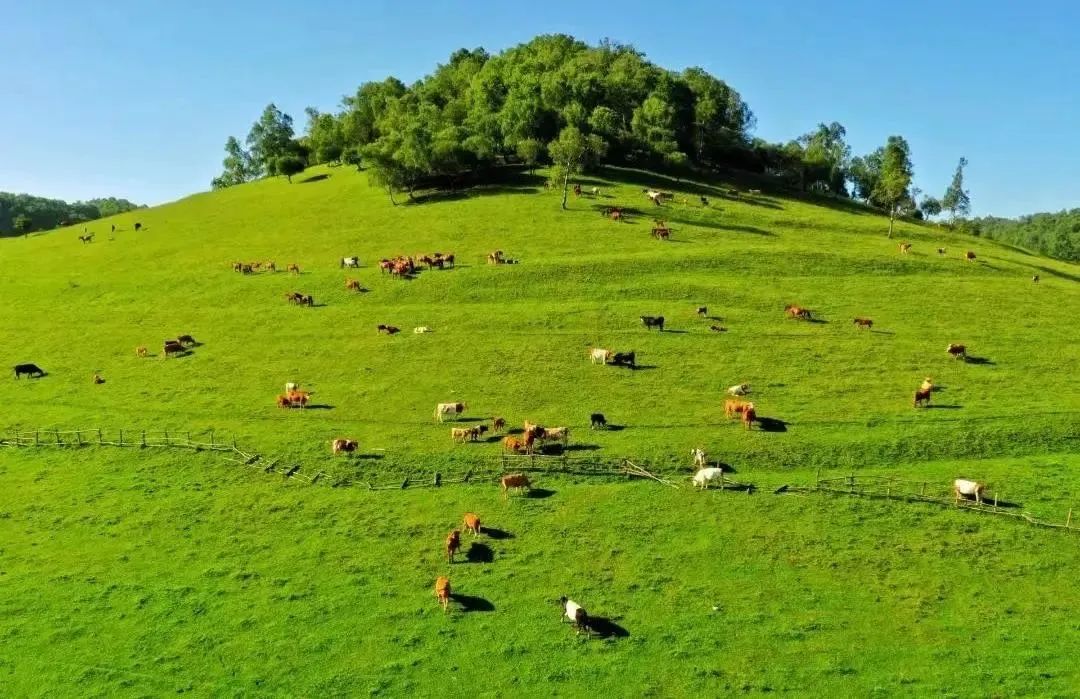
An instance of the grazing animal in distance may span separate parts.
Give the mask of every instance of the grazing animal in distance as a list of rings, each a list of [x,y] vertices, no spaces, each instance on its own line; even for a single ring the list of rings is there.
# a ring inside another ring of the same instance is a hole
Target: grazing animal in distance
[[[795,319],[810,320],[812,316],[811,310],[795,305],[790,305],[785,308],[785,313],[791,318]]]
[[[615,366],[626,366],[632,369],[636,368],[636,351],[631,351],[625,353],[617,352],[612,356],[611,364]]]
[[[463,518],[463,524],[466,530],[472,532],[474,536],[479,536],[481,532],[481,522],[479,516],[474,513],[466,513]]]
[[[285,389],[286,393],[292,393],[300,391],[300,384],[297,382],[285,382]]]
[[[696,314],[701,317],[707,317],[708,314],[708,310],[706,306],[697,307]]]
[[[695,488],[708,489],[709,484],[714,480],[723,482],[723,472],[721,468],[717,467],[700,468],[693,476],[693,481]]]
[[[96,385],[104,384],[105,380],[97,373],[95,373],[93,377],[93,383]]]
[[[434,419],[438,422],[443,422],[444,416],[452,414],[458,415],[464,411],[467,407],[465,403],[459,402],[454,403],[438,403],[434,412]]]
[[[910,249],[911,249],[912,245],[911,243],[905,243],[899,243],[899,249],[901,254],[905,254],[909,253]]]
[[[135,222],[134,225],[134,230],[137,232],[141,230],[142,226],[143,225],[139,222]]]
[[[569,599],[565,596],[561,596],[560,601],[564,611],[562,616],[571,621],[576,633],[580,633],[582,631],[589,632],[589,617],[585,609],[575,602]]]
[[[654,327],[659,329],[663,333],[665,320],[663,316],[640,316],[640,320],[647,329],[650,329]]]
[[[501,417],[494,417],[491,419],[492,423],[492,430],[496,432],[500,431],[505,429],[506,423],[505,419]]]
[[[732,386],[727,389],[728,395],[735,396],[744,396],[750,393],[751,387],[749,383],[744,383]]]
[[[597,197],[600,195],[600,191],[599,187],[595,186],[593,186],[590,190],[590,194],[595,197]]]
[[[389,335],[393,335],[399,333],[400,329],[394,326],[382,324],[377,325],[377,333],[382,333],[384,332]]]
[[[965,255],[965,259],[970,262],[974,262],[976,259],[976,254],[972,251],[966,251]]]
[[[569,428],[564,426],[554,427],[544,428],[542,433],[537,436],[544,441],[554,441],[561,442],[565,445],[568,444],[569,432]]]
[[[439,576],[436,581],[434,593],[439,603],[442,607],[445,614],[448,610],[451,594],[451,587],[449,579],[445,576]]]
[[[349,267],[350,268],[359,268],[360,262],[358,256],[353,256],[349,257],[345,257],[341,258],[339,266],[341,268]]]
[[[592,413],[590,417],[590,429],[605,428],[607,427],[607,422],[605,416],[601,413]]]
[[[937,251],[939,255],[940,256],[944,256],[947,252],[946,248],[938,248]]]
[[[78,236],[80,241],[85,244],[85,243],[89,243],[93,242],[94,234],[90,233],[91,234]]]
[[[700,197],[700,201],[703,207],[708,207],[709,205],[709,201],[706,196],[702,195]]]
[[[177,338],[177,342],[184,346],[193,346],[197,344],[196,340],[190,335],[185,334],[181,335]]]
[[[976,503],[981,504],[983,494],[985,490],[985,485],[975,481],[964,479],[956,479],[954,482],[954,488],[955,502],[958,503],[961,498],[974,497]]]
[[[727,329],[724,327],[716,325],[711,325],[709,329],[713,332],[721,333],[722,332],[726,332]]]
[[[728,419],[741,415],[746,408],[752,404],[749,402],[736,399],[729,399],[724,402],[725,415]]]
[[[966,359],[966,345],[950,343],[947,347],[947,353],[958,359]]]
[[[451,428],[451,436],[453,441],[459,443],[464,443],[472,437],[472,428]]]
[[[752,429],[752,425],[757,419],[756,411],[753,403],[749,403],[742,411],[742,422],[745,428],[748,430]]]
[[[502,264],[506,261],[503,256],[503,252],[501,250],[497,250],[493,252],[488,254],[487,259],[488,264]]]
[[[602,364],[607,364],[612,360],[614,353],[610,350],[599,348],[594,348],[590,350],[590,362],[594,364],[598,362]]]
[[[332,452],[335,456],[340,453],[352,453],[356,451],[358,447],[358,443],[354,440],[340,438],[332,440]]]
[[[705,451],[700,448],[693,448],[690,453],[693,458],[694,466],[704,468],[707,464],[707,457]]]
[[[504,499],[507,498],[510,489],[521,489],[527,491],[531,490],[531,480],[524,474],[519,473],[515,474],[509,474],[501,477],[500,484]]]
[[[503,440],[503,448],[504,452],[512,452],[516,453],[523,452],[526,447],[525,441],[513,436],[506,436]]]
[[[652,236],[658,240],[669,240],[671,235],[670,229],[666,228],[657,227],[652,230]]]
[[[860,329],[872,329],[873,323],[872,319],[860,317],[858,317],[853,320],[853,324]]]
[[[164,342],[163,351],[163,358],[168,356],[171,354],[179,354],[185,351],[182,344],[175,340],[168,340]]]
[[[346,290],[361,292],[363,289],[359,280],[350,278],[346,280],[345,286]]]
[[[278,395],[276,398],[276,403],[278,407],[283,409],[292,407],[292,402],[288,395]]]
[[[460,530],[455,529],[446,537],[445,546],[448,562],[453,564],[454,560],[454,557],[461,547],[460,540]]]
[[[145,358],[148,353],[148,348],[145,346],[138,346],[135,350],[137,357],[141,357]]]
[[[921,403],[924,406],[928,406],[931,400],[932,388],[920,388],[915,393],[913,407],[919,407]]]
[[[1035,274],[1032,278],[1032,282],[1036,284],[1038,284],[1040,280],[1040,276]]]
[[[300,274],[301,273],[300,269],[298,265],[294,263],[290,263],[287,267],[287,272],[294,274]]]

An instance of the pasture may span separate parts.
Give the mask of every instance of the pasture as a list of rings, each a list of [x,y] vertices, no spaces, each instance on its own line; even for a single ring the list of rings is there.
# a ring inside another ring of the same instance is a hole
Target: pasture
[[[573,197],[565,213],[539,177],[521,176],[453,198],[397,206],[348,168],[313,168],[298,178],[266,180],[88,224],[95,241],[79,243],[82,227],[0,242],[0,331],[6,368],[33,361],[46,376],[8,380],[0,432],[53,427],[215,433],[343,480],[374,480],[490,466],[502,451],[497,436],[455,444],[450,431],[496,417],[570,427],[568,454],[602,460],[633,459],[679,479],[680,491],[647,482],[539,477],[543,497],[502,499],[492,482],[397,492],[303,486],[198,453],[135,451],[0,449],[1,683],[15,695],[141,696],[174,693],[261,695],[612,695],[691,696],[784,691],[868,695],[1071,694],[1080,684],[1071,659],[1078,639],[1076,535],[950,508],[772,493],[779,485],[862,469],[949,484],[958,476],[984,480],[1037,515],[1060,519],[1077,501],[1074,472],[1080,419],[1080,353],[1074,318],[1080,299],[1077,267],[930,227],[902,224],[888,241],[885,219],[853,206],[802,201],[617,170],[580,181],[602,195]],[[691,492],[690,450],[699,447],[762,489],[755,495]],[[505,533],[469,562],[446,566],[441,541],[467,510]],[[585,641],[557,620],[565,593],[627,634]],[[457,264],[401,279],[379,272],[379,258],[453,252]],[[725,388],[746,381],[763,423],[751,431],[724,416]],[[445,617],[431,594],[434,579],[448,571],[460,599]],[[305,410],[277,408],[275,398],[291,380],[314,393]],[[636,352],[637,369],[590,362],[595,347]],[[181,356],[161,357],[163,341],[187,333],[199,341]],[[927,375],[935,385],[930,408],[913,408],[913,394]],[[465,402],[468,408],[438,425],[431,411],[441,402]],[[656,208],[640,191],[649,186],[676,192],[675,201]],[[232,264],[268,260],[280,271],[239,274]],[[335,437],[359,441],[356,454],[330,456]],[[812,309],[813,321],[785,317],[789,303]],[[642,315],[665,316],[665,331],[643,328]],[[671,240],[652,237],[653,217],[666,221]],[[285,301],[291,291],[313,296],[311,307]],[[966,362],[946,353],[949,342],[967,346]],[[623,207],[623,222],[600,215],[607,206]],[[615,429],[588,429],[596,411]],[[487,264],[496,249],[516,264]],[[362,266],[342,269],[341,259],[354,254]]]

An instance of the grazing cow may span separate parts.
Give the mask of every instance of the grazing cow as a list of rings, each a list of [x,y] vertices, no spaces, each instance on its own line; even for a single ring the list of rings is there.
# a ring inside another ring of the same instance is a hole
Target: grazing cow
[[[726,332],[727,330],[726,328],[721,326],[715,325],[711,325],[709,329],[713,332],[721,333],[722,332]]]
[[[284,396],[278,396],[277,403],[280,408],[287,408],[299,407],[302,411],[310,400],[310,393],[301,391],[294,391],[286,393]]]
[[[384,332],[389,335],[393,335],[399,333],[400,329],[394,326],[382,324],[377,325],[377,333],[382,333]]]
[[[85,244],[85,243],[89,243],[93,242],[94,235],[95,234],[91,233],[87,235],[78,236],[80,241]]]
[[[655,327],[659,329],[662,333],[664,329],[664,323],[665,321],[663,316],[659,316],[655,317],[651,316],[640,316],[641,321],[647,329]]]
[[[576,633],[583,631],[589,634],[589,618],[586,610],[574,601],[562,596],[559,601],[564,610],[563,617],[571,621]]]
[[[168,340],[164,342],[163,351],[163,358],[168,356],[171,354],[179,354],[183,352],[184,348],[182,344],[175,340]]]
[[[700,201],[703,207],[708,207],[709,205],[709,200],[703,195],[700,196]]]
[[[695,488],[708,489],[709,484],[715,480],[722,483],[723,479],[723,473],[721,468],[717,467],[700,468],[693,477],[693,481]]]
[[[447,537],[445,541],[445,546],[448,562],[453,564],[454,560],[454,557],[460,549],[460,531],[455,528]]]
[[[286,394],[299,392],[300,388],[300,384],[297,382],[286,382],[285,386],[285,390]]]
[[[749,402],[736,399],[729,399],[724,402],[725,415],[728,419],[741,415],[747,407],[753,404]]]
[[[531,480],[524,474],[518,473],[516,474],[509,474],[502,477],[500,481],[501,488],[504,498],[507,498],[510,489],[522,489],[528,492],[531,488]]]
[[[611,350],[599,348],[594,348],[590,350],[590,360],[593,364],[597,363],[606,364],[612,360],[614,354]]]
[[[505,419],[501,417],[492,417],[492,430],[496,432],[500,431],[505,429],[506,423]]]
[[[610,217],[613,221],[622,221],[624,216],[622,211],[618,208],[612,208],[609,213]]]
[[[184,346],[193,346],[197,344],[196,340],[190,335],[184,334],[186,335],[181,335],[177,338],[177,342]]]
[[[1036,284],[1038,284],[1040,280],[1040,279],[1039,275],[1034,275],[1032,278],[1032,282]]]
[[[301,273],[300,269],[298,265],[294,263],[290,263],[287,267],[287,272],[294,274],[300,274]]]
[[[607,427],[607,422],[605,416],[601,413],[592,413],[590,417],[590,429],[605,428]]]
[[[444,610],[445,614],[448,610],[451,594],[451,587],[449,579],[444,576],[439,576],[436,581],[434,593],[439,603]]]
[[[976,260],[976,254],[972,251],[966,251],[965,255],[965,259],[968,261],[973,262]]]
[[[105,381],[99,374],[95,373],[93,377],[93,383],[96,385],[104,384],[106,382]]]
[[[742,383],[728,388],[727,393],[732,396],[744,396],[750,393],[752,387],[747,383]]]
[[[141,357],[145,358],[148,353],[148,348],[145,346],[138,346],[135,350],[137,357]]]
[[[276,403],[279,408],[283,409],[292,407],[292,402],[288,395],[278,395],[276,398]]]
[[[708,313],[707,307],[703,306],[697,308],[696,312],[698,316],[703,317],[707,317]]]
[[[245,275],[249,275],[253,273],[253,269],[252,265],[248,264],[242,264],[240,272]]]
[[[937,252],[940,256],[944,256],[947,252],[946,248],[939,248],[938,247]]]
[[[137,232],[141,230],[142,226],[143,225],[139,222],[135,222],[134,225],[134,230]]]
[[[276,264],[273,260],[265,262],[265,267],[268,271],[276,273]]]
[[[510,452],[519,453],[524,451],[526,447],[525,441],[513,436],[506,436],[503,440],[503,448],[504,452]]]
[[[950,343],[947,347],[947,353],[958,359],[966,359],[966,345]]]
[[[434,419],[438,422],[443,422],[443,417],[452,414],[457,415],[463,412],[467,407],[465,403],[459,402],[454,403],[438,403],[434,412]]]
[[[243,263],[241,262],[235,262],[232,264],[232,268],[234,272],[240,272],[242,271]]]
[[[481,522],[479,516],[474,513],[467,513],[464,515],[463,522],[464,528],[468,531],[472,532],[475,536],[479,536],[481,532]]]
[[[812,316],[811,310],[795,305],[790,305],[785,308],[785,312],[789,318],[797,319],[810,320]]]
[[[631,351],[625,353],[617,352],[613,355],[611,364],[615,366],[626,366],[633,369],[636,368],[636,351]]]
[[[358,443],[354,440],[340,438],[332,440],[332,452],[335,456],[340,453],[352,453],[356,451],[358,447]]]
[[[413,329],[414,334],[423,334],[432,332],[432,329],[428,326],[420,326]]]
[[[363,289],[359,280],[350,278],[346,280],[345,286],[346,290],[361,292]]]
[[[899,244],[899,250],[901,254],[908,254],[913,244],[905,242]]]
[[[573,187],[573,191],[576,197],[577,196],[581,196],[582,192],[582,189],[580,184],[575,184]]]
[[[955,479],[954,484],[955,503],[962,498],[974,497],[977,504],[981,504],[983,494],[985,490],[985,485],[975,481],[964,479]]]
[[[653,190],[646,189],[642,191],[656,206],[660,206],[663,198],[663,193]]]
[[[669,228],[663,227],[657,227],[652,229],[652,236],[658,240],[669,240],[671,233]]]
[[[862,317],[858,317],[853,320],[853,324],[860,329],[872,329],[873,323],[872,319]]]
[[[536,435],[541,434],[545,431],[543,427],[531,422],[527,420],[523,423],[523,429],[525,435]]]
[[[550,427],[548,428],[544,428],[542,432],[538,437],[543,441],[552,442],[550,441],[561,442],[565,445],[568,444],[569,432],[569,427]]]
[[[464,443],[470,439],[472,435],[472,428],[451,428],[451,437],[454,442]]]
[[[690,453],[693,458],[694,467],[704,468],[707,464],[707,457],[705,451],[700,448],[693,448]]]
[[[488,264],[502,264],[506,261],[503,256],[503,252],[501,250],[497,250],[493,252],[488,254],[487,259]]]
[[[919,388],[915,393],[913,407],[919,407],[921,403],[924,407],[929,405],[931,400],[932,388]]]
[[[752,425],[757,419],[756,411],[753,403],[749,403],[742,411],[742,420],[744,427],[748,430],[752,429]]]
[[[345,257],[341,258],[339,266],[341,268],[349,267],[352,268],[357,268],[361,265],[358,256],[352,256],[350,257]]]

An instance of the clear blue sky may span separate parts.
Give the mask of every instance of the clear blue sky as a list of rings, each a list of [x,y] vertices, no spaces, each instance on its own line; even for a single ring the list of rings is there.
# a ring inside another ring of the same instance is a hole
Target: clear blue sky
[[[204,189],[220,169],[223,143],[231,133],[242,138],[265,104],[273,100],[303,127],[305,105],[329,110],[362,82],[393,74],[408,83],[428,72],[457,48],[482,46],[493,53],[542,33],[569,33],[592,44],[604,37],[632,44],[664,68],[701,66],[739,90],[758,117],[756,136],[785,141],[824,121],[841,121],[856,154],[871,151],[892,134],[905,135],[912,147],[917,187],[940,196],[960,156],[970,159],[967,179],[976,213],[1007,215],[1080,206],[1080,89],[1080,53],[1074,35],[1080,24],[1080,3],[1065,1],[850,2],[793,0],[671,3],[648,1],[445,2],[224,0],[109,0],[102,2],[0,0],[0,189],[70,199],[114,195],[153,205]]]

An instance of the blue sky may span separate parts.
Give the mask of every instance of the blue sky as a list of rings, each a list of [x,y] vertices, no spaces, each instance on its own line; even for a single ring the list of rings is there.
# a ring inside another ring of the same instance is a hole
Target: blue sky
[[[0,189],[71,199],[116,195],[153,205],[204,189],[220,169],[223,143],[231,133],[242,138],[264,105],[271,101],[294,116],[299,132],[307,105],[329,110],[362,82],[393,74],[408,83],[428,72],[457,48],[482,46],[493,53],[542,33],[569,33],[592,44],[605,37],[634,45],[657,64],[674,70],[697,64],[737,88],[757,115],[756,136],[787,141],[822,121],[841,121],[856,154],[871,151],[892,134],[905,135],[912,147],[917,186],[936,195],[944,190],[961,155],[970,159],[967,180],[976,214],[1012,215],[1080,206],[1080,89],[1080,52],[1072,35],[1080,23],[1080,3],[1060,1],[911,2],[755,1],[662,3],[627,0],[616,2],[446,2],[222,0],[109,0],[104,3],[0,0]]]

